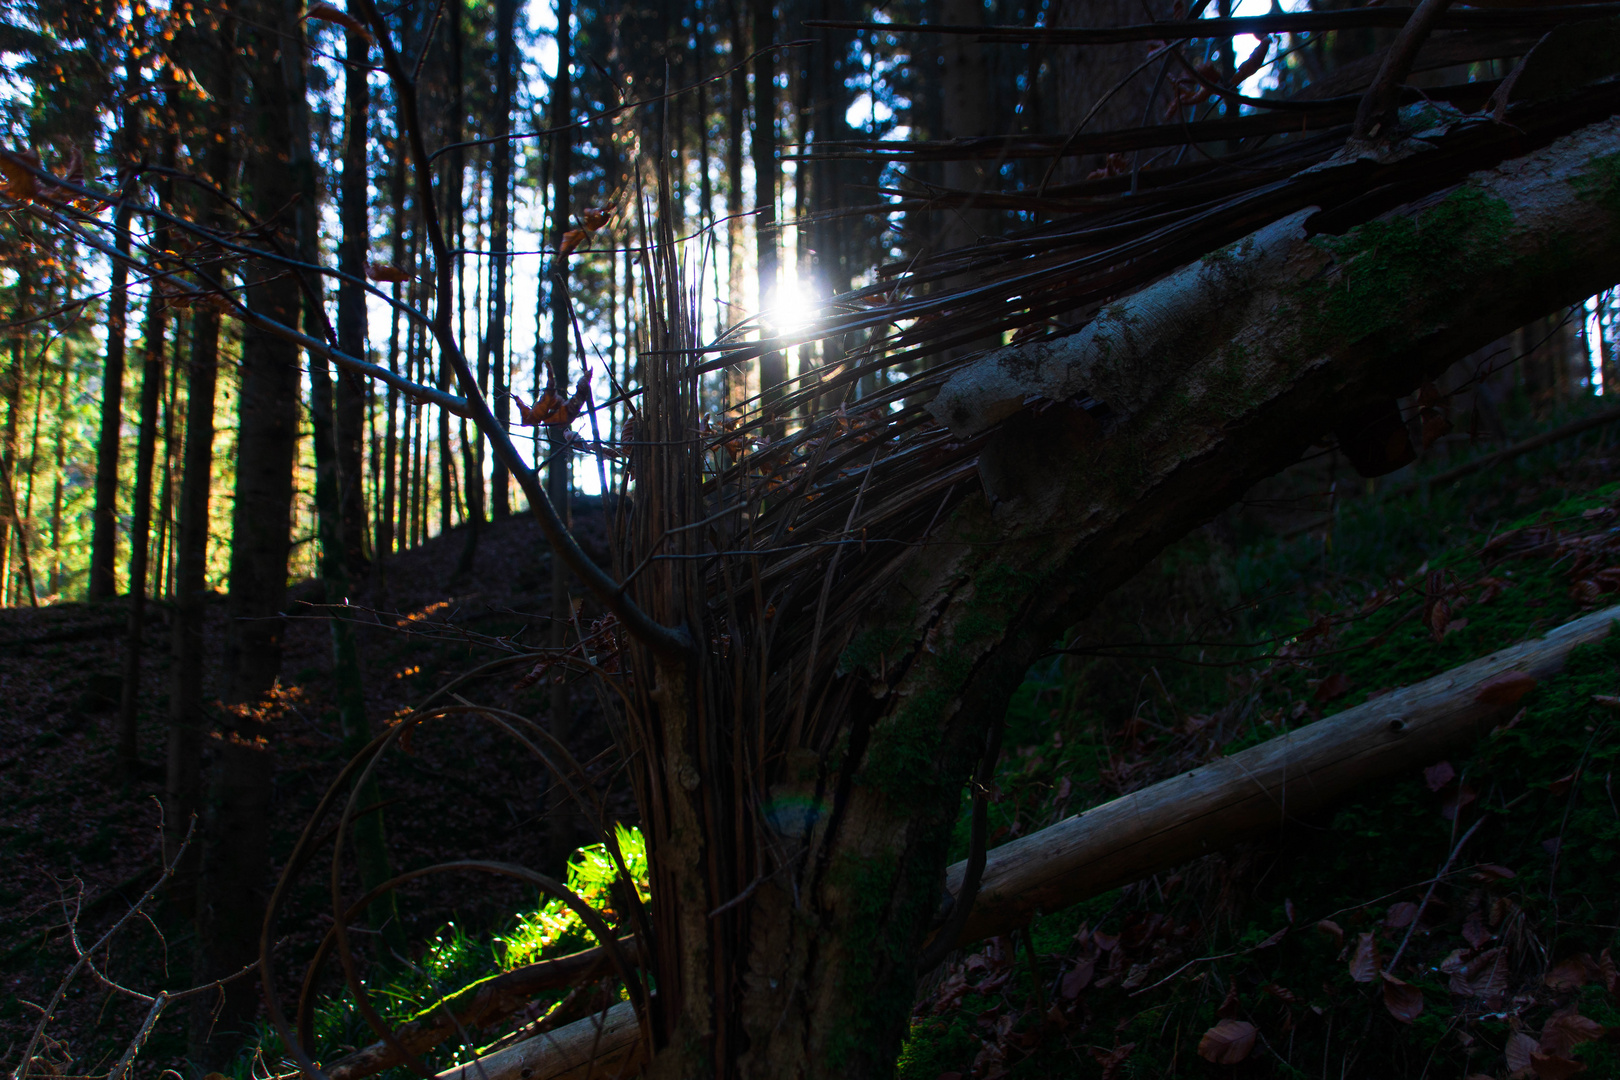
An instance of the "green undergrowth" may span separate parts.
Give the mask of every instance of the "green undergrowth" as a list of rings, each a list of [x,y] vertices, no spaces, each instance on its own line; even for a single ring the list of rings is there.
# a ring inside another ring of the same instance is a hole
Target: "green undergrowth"
[[[393,1026],[429,1016],[451,995],[476,991],[478,984],[513,969],[590,948],[596,943],[578,915],[562,899],[540,896],[532,909],[519,912],[493,932],[447,922],[410,958],[396,956],[374,963],[359,979],[371,1005]],[[346,990],[324,996],[313,1014],[314,1041],[323,1062],[329,1064],[345,1054],[376,1040],[374,1032],[356,1007],[354,996]],[[613,887],[619,872],[604,843],[578,848],[569,859],[566,886],[604,917],[610,926],[622,921],[614,908]],[[650,898],[645,841],[638,828],[615,825],[615,842],[643,902]],[[230,1073],[239,1080],[252,1080],[255,1060],[277,1062],[283,1054],[283,1043],[268,1025]],[[470,1030],[473,1046],[454,1039],[426,1058],[442,1070],[470,1059],[500,1032]],[[539,995],[525,1020],[542,1017],[564,999],[567,991]],[[415,1075],[400,1067],[379,1075],[385,1080]]]
[[[1604,982],[1604,949],[1620,951],[1620,852],[1620,712],[1593,699],[1620,694],[1620,636],[1577,650],[1564,670],[1522,699],[1523,713],[1472,748],[1363,791],[1357,800],[1241,847],[1037,919],[1028,932],[982,944],[921,999],[897,1074],[905,1080],[1000,1076],[1509,1077],[1508,1047],[1555,1050],[1590,1076],[1620,1076],[1620,1046],[1613,1035],[1559,1046],[1556,1034],[1572,1015],[1620,1031],[1620,999]],[[1599,573],[1619,563],[1620,483],[1596,482],[1565,447],[1427,496],[1418,490],[1360,499],[1340,507],[1327,539],[1245,534],[1240,523],[1192,537],[1160,559],[1126,597],[1144,610],[1083,627],[1074,639],[1134,645],[1048,659],[1033,670],[1010,707],[990,817],[997,843],[1216,756],[1230,753],[1533,636],[1620,599]],[[1253,1025],[1254,1039],[1237,1064],[1214,1064],[1199,1055],[1200,1040],[1220,1021]],[[1352,977],[1358,948],[1375,952],[1370,982]],[[958,827],[956,858],[966,855],[966,823]]]

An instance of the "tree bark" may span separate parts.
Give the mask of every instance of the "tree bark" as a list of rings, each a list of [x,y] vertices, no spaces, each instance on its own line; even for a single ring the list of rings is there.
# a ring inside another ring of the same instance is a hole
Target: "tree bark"
[[[122,435],[122,399],[125,361],[128,294],[128,270],[124,259],[129,255],[131,212],[128,198],[120,199],[114,217],[114,246],[121,257],[111,260],[107,315],[107,344],[103,374],[88,594],[90,600],[109,600],[116,595],[116,568],[118,475]],[[129,84],[118,142],[122,169],[131,169],[139,139],[140,114],[134,91],[139,80],[139,64],[132,58],[126,66],[126,80]]]
[[[167,327],[165,304],[154,286],[147,308],[131,522],[128,615],[128,626],[124,651],[118,731],[117,766],[124,785],[132,783],[138,771],[138,716],[148,571],[153,474],[160,398],[165,380],[164,350]],[[165,147],[164,160],[172,168],[174,154],[172,138]],[[159,201],[168,206],[168,183],[162,183]]]
[[[779,239],[776,218],[778,167],[776,159],[776,113],[775,58],[768,46],[775,42],[776,16],[773,0],[752,0],[753,47],[759,51],[754,63],[754,124],[751,134],[755,177],[757,282],[760,310],[768,314],[780,301]],[[767,410],[784,396],[787,374],[786,353],[774,350],[761,356],[759,363],[761,399]],[[780,439],[786,429],[785,418],[779,418],[765,429],[772,441]]]
[[[549,363],[558,394],[568,395],[570,382],[571,309],[568,286],[568,259],[559,256],[551,267],[551,343]],[[572,130],[560,130],[553,138],[552,247],[558,251],[571,222]],[[572,111],[571,40],[572,0],[557,0],[559,72],[552,85],[552,125],[559,128],[568,123]],[[547,494],[565,522],[570,521],[569,504],[573,453],[567,447],[572,425],[560,424],[550,428]],[[564,649],[572,629],[567,565],[553,549],[550,561],[551,618],[548,643],[552,649]],[[551,784],[549,819],[551,860],[564,866],[575,845],[576,820],[561,785]],[[550,725],[552,735],[565,746],[572,735],[572,717],[567,685],[554,681],[550,688]]]
[[[345,67],[344,98],[345,136],[339,210],[342,235],[339,248],[339,268],[347,277],[338,284],[336,329],[340,348],[351,356],[367,357],[367,320],[365,291],[360,283],[365,278],[369,239],[367,206],[369,187],[369,102],[368,70],[364,67],[367,47],[364,36],[348,29],[345,40],[349,65]],[[366,515],[363,485],[363,439],[365,426],[366,380],[356,372],[340,369],[336,374],[333,435],[336,453],[336,478],[346,576],[357,579],[366,569]]]
[[[299,422],[300,350],[283,339],[248,329],[242,342],[235,493],[223,698],[232,709],[233,728],[221,742],[218,768],[207,811],[199,897],[198,973],[204,981],[238,971],[256,956],[258,931],[267,894],[268,831],[274,758],[261,717],[264,700],[277,682],[281,664],[284,604]],[[244,113],[249,149],[244,174],[245,202],[257,219],[276,230],[284,250],[300,251],[307,227],[299,218],[315,211],[313,167],[301,111],[304,105],[302,28],[296,4],[286,0],[245,0],[237,6],[239,57],[253,91]],[[193,1027],[193,1057],[214,1065],[228,1060],[258,1005],[255,989],[240,982],[226,987],[215,1019],[200,1013]],[[278,265],[249,262],[244,269],[247,306],[286,326],[299,326],[300,285]]]
[[[509,405],[507,394],[509,355],[506,330],[507,318],[509,195],[512,166],[511,121],[514,87],[514,40],[518,0],[495,0],[497,140],[494,144],[491,174],[491,288],[489,321],[486,328],[486,348],[489,353],[493,380],[491,405],[502,428],[508,427]],[[491,508],[494,519],[504,518],[510,514],[508,471],[497,457],[491,469]]]

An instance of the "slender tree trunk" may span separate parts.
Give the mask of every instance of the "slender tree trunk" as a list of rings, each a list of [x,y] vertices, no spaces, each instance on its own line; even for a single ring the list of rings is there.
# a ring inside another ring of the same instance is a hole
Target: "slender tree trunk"
[[[117,507],[120,451],[122,436],[122,400],[125,360],[128,295],[127,268],[123,258],[114,258],[111,265],[107,313],[107,346],[102,383],[102,402],[98,442],[88,597],[92,600],[107,600],[116,596]],[[132,167],[139,142],[140,114],[134,91],[139,83],[139,64],[132,58],[126,66],[128,100],[123,111],[118,143],[124,170]],[[119,201],[114,218],[114,244],[118,254],[126,259],[130,251],[131,208],[127,197]]]
[[[26,272],[19,274],[15,290],[15,310],[16,324],[11,330],[11,361],[4,388],[7,409],[3,440],[0,444],[0,484],[5,485],[0,497],[4,502],[4,525],[0,529],[0,606],[7,606],[16,595],[11,590],[12,567],[10,554],[15,543],[25,587],[32,590],[32,574],[24,523],[19,512],[16,479],[18,459],[18,421],[22,403],[22,387],[25,376],[26,350],[26,322],[32,301],[32,277]]]
[[[558,74],[552,85],[552,127],[562,129],[553,138],[552,191],[552,247],[558,250],[571,222],[572,130],[564,128],[572,114],[571,43],[572,0],[557,0]],[[552,264],[550,368],[559,394],[567,394],[570,382],[571,309],[568,285],[568,259],[559,257]],[[571,429],[569,424],[558,424],[550,429],[547,495],[567,523],[571,518],[569,505],[572,453],[566,448]],[[569,578],[564,562],[553,549],[551,560],[551,617],[549,645],[556,650],[564,647],[570,632]],[[575,823],[561,788],[553,784],[550,817],[553,862],[565,861],[575,845]],[[565,746],[572,734],[572,713],[566,685],[555,681],[551,684],[550,719],[552,735]]]
[[[174,862],[193,818],[201,809],[201,754],[204,723],[203,688],[207,586],[206,577],[220,318],[218,311],[201,305],[194,314],[187,370],[187,406],[176,543],[176,576],[165,778],[164,821],[165,861]],[[187,847],[184,862],[177,868],[171,893],[183,914],[193,914],[199,846]],[[220,147],[210,164],[221,164],[226,152]],[[210,168],[210,176],[223,177],[226,170]]]
[[[126,785],[133,782],[139,769],[138,750],[138,714],[148,573],[153,474],[159,407],[165,379],[164,349],[167,324],[165,305],[154,287],[148,302],[144,346],[130,539],[128,626],[124,654],[118,732],[117,761],[119,774]],[[174,160],[174,143],[172,137],[165,145],[163,159],[171,167]],[[161,205],[169,206],[169,183],[161,183],[158,197]]]
[[[398,456],[398,427],[399,391],[391,385],[385,394],[385,402],[382,493],[377,515],[375,556],[379,585],[383,584],[384,559],[393,553],[396,545],[396,487]],[[406,265],[405,179],[406,153],[403,140],[394,140],[395,160],[391,183],[392,223],[393,228],[392,261],[395,266]],[[388,352],[388,364],[390,372],[399,373],[401,317],[396,307],[392,312]],[[393,298],[396,304],[406,298],[400,282],[392,285]]]
[[[776,219],[778,168],[776,158],[776,98],[774,53],[765,46],[775,43],[776,17],[772,0],[752,0],[754,48],[761,50],[755,60],[754,119],[752,142],[757,213],[755,217],[759,305],[766,313],[779,302],[779,240]],[[768,411],[784,396],[787,369],[785,352],[773,351],[760,357],[760,389],[763,404]],[[766,428],[772,441],[779,440],[786,430],[785,418],[778,417]]]
[[[496,127],[491,174],[491,227],[490,232],[491,284],[490,313],[485,335],[493,380],[491,405],[502,428],[507,427],[509,414],[508,391],[509,353],[507,346],[507,315],[509,196],[512,169],[511,122],[514,89],[515,31],[518,0],[495,0],[496,69]],[[494,518],[504,518],[510,513],[508,476],[505,466],[498,459],[493,464],[491,480],[491,505]]]
[[[365,68],[357,75],[351,66],[345,75],[345,138],[339,210],[342,233],[339,255],[340,269],[351,279],[340,282],[338,289],[337,331],[341,348],[352,356],[367,357],[366,293],[358,282],[364,278],[369,244],[367,205],[368,196],[369,90]],[[357,373],[342,369],[336,373],[334,430],[339,505],[342,519],[343,554],[348,577],[360,577],[366,569],[366,516],[363,483],[363,439],[365,424],[366,380]],[[349,56],[365,55],[365,38],[347,30]]]
[[[52,509],[50,523],[51,547],[51,563],[48,578],[48,590],[53,597],[59,597],[63,586],[61,548],[61,533],[63,502],[66,431],[68,414],[67,389],[73,365],[71,341],[65,339],[63,343],[61,372],[57,388],[56,419],[54,437]]]
[[[728,0],[731,46],[730,60],[732,67],[728,89],[727,110],[726,172],[727,179],[726,208],[728,219],[728,291],[720,306],[724,325],[735,325],[745,313],[745,223],[742,215],[745,124],[747,97],[747,71],[742,61],[748,50],[748,35],[739,0]],[[726,409],[747,398],[747,369],[726,368]],[[626,305],[632,302],[626,281]]]

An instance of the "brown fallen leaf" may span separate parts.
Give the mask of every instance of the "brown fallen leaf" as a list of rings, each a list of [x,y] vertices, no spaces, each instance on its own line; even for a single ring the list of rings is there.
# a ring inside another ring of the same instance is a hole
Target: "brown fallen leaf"
[[[1537,681],[1535,677],[1523,672],[1503,672],[1486,680],[1480,684],[1475,693],[1475,700],[1483,704],[1508,706],[1516,703],[1536,687]]]
[[[1383,924],[1385,928],[1393,930],[1405,928],[1413,923],[1417,918],[1419,911],[1418,904],[1407,901],[1402,901],[1391,905],[1387,911]]]
[[[1539,1052],[1531,1052],[1532,1071],[1539,1080],[1565,1080],[1586,1071],[1585,1063],[1554,1055],[1546,1055]]]
[[[1438,792],[1454,779],[1457,775],[1454,768],[1449,761],[1441,761],[1423,770],[1425,782],[1431,792]]]
[[[1365,932],[1360,934],[1348,963],[1348,970],[1351,978],[1358,983],[1371,983],[1376,979],[1382,966],[1373,932]]]
[[[1223,1019],[1204,1033],[1197,1048],[1199,1056],[1215,1064],[1238,1064],[1247,1058],[1252,1051],[1258,1032],[1254,1025],[1246,1021],[1234,1019]]]
[[[1112,1080],[1135,1048],[1136,1043],[1127,1043],[1106,1051],[1094,1047],[1090,1049],[1090,1053],[1102,1068],[1101,1080]]]
[[[1385,973],[1384,976],[1383,997],[1386,1008],[1397,1021],[1407,1024],[1412,1024],[1424,1008],[1424,1000],[1420,989]]]
[[[1322,919],[1316,925],[1318,930],[1334,939],[1336,945],[1342,946],[1345,934],[1341,926],[1330,919]]]
[[[1576,1012],[1569,1012],[1551,1017],[1544,1026],[1538,1046],[1540,1053],[1556,1057],[1568,1057],[1579,1045],[1604,1038],[1607,1031],[1605,1026]]]
[[[1555,992],[1566,992],[1578,989],[1597,975],[1597,965],[1589,954],[1579,954],[1565,959],[1549,969],[1543,978],[1544,983]]]
[[[1322,680],[1317,686],[1314,696],[1316,701],[1320,703],[1327,703],[1345,695],[1350,691],[1352,685],[1349,677],[1342,672],[1335,672]]]
[[[1059,989],[1062,997],[1066,1000],[1074,1000],[1091,982],[1095,969],[1095,961],[1091,959],[1081,959],[1062,978]]]
[[[1599,980],[1611,995],[1620,996],[1620,971],[1617,971],[1617,966],[1609,948],[1604,948],[1601,952],[1599,958]]]
[[[1537,1041],[1523,1032],[1513,1032],[1509,1037],[1504,1048],[1504,1054],[1510,1077],[1516,1078],[1529,1076],[1532,1066],[1532,1056],[1536,1051]]]

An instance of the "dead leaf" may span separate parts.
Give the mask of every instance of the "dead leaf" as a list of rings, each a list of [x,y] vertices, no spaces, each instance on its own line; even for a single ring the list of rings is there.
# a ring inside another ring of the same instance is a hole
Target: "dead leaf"
[[[28,150],[12,152],[0,151],[0,177],[6,182],[0,188],[0,194],[17,202],[31,202],[38,196],[37,177],[25,166],[42,167],[38,153]]]
[[[1348,970],[1352,979],[1359,983],[1371,983],[1376,979],[1382,966],[1373,932],[1363,932],[1359,936],[1353,952],[1348,963]]]
[[[1274,983],[1268,983],[1260,988],[1262,993],[1266,993],[1288,1004],[1298,1004],[1299,998],[1295,993],[1287,988]]]
[[[1390,905],[1382,925],[1386,928],[1392,930],[1405,928],[1413,923],[1417,918],[1419,911],[1418,905],[1407,900]]]
[[[1532,1066],[1532,1056],[1536,1050],[1536,1040],[1522,1032],[1513,1032],[1509,1037],[1504,1048],[1505,1058],[1511,1077],[1522,1077],[1528,1075]]]
[[[1426,601],[1422,618],[1425,625],[1429,628],[1433,640],[1437,642],[1443,639],[1447,627],[1450,621],[1450,606],[1443,596],[1432,596]]]
[[[367,276],[374,281],[386,283],[409,282],[415,275],[409,270],[387,264],[372,262],[367,265]]]
[[[1335,672],[1322,680],[1317,686],[1314,697],[1317,702],[1324,703],[1332,701],[1347,694],[1351,688],[1351,682],[1347,675],[1341,672]]]
[[[1604,1038],[1607,1030],[1605,1026],[1576,1012],[1552,1016],[1544,1025],[1538,1047],[1540,1052],[1550,1056],[1568,1057],[1579,1045]]]
[[[1575,990],[1586,984],[1597,970],[1597,966],[1588,953],[1567,958],[1550,968],[1543,978],[1544,983],[1555,992],[1566,992]]]
[[[1223,1019],[1234,1019],[1238,1018],[1240,1010],[1239,996],[1235,984],[1230,984],[1221,1004],[1216,1008],[1216,1016]]]
[[[1617,966],[1609,948],[1604,948],[1601,952],[1599,958],[1599,977],[1602,984],[1611,995],[1620,995],[1620,971],[1617,971]]]
[[[1538,1080],[1565,1080],[1586,1071],[1587,1066],[1582,1062],[1572,1060],[1556,1055],[1545,1055],[1539,1052],[1531,1052],[1532,1069]]]
[[[1385,973],[1384,976],[1383,997],[1386,1008],[1397,1021],[1410,1025],[1423,1010],[1424,1000],[1420,989]]]
[[[1503,672],[1482,682],[1476,690],[1475,699],[1482,704],[1499,705],[1505,706],[1515,704],[1538,685],[1536,678],[1524,672]]]
[[[328,22],[339,25],[360,35],[369,43],[373,43],[373,38],[363,22],[355,16],[328,4],[319,3],[307,7],[304,18]]]
[[[1095,961],[1091,959],[1080,959],[1062,978],[1059,989],[1062,997],[1066,1000],[1074,1000],[1091,983],[1095,970]]]
[[[1596,694],[1591,697],[1593,703],[1606,708],[1620,710],[1620,696]]]
[[[1129,1043],[1117,1046],[1113,1050],[1105,1051],[1095,1047],[1089,1048],[1091,1055],[1102,1067],[1101,1080],[1110,1080],[1117,1075],[1120,1068],[1135,1048],[1136,1043]]]
[[[1317,929],[1333,939],[1336,945],[1342,946],[1344,939],[1344,932],[1341,926],[1332,920],[1324,919],[1316,923]]]
[[[1549,783],[1549,793],[1556,798],[1566,795],[1579,778],[1578,771],[1554,780]]]
[[[1457,774],[1449,761],[1441,761],[1423,770],[1425,781],[1431,792],[1438,792],[1455,778]]]
[[[1506,991],[1509,977],[1507,952],[1504,948],[1498,947],[1483,952],[1473,960],[1461,976],[1453,976],[1451,989],[1455,992],[1488,1000],[1502,997]]]
[[[1447,820],[1454,820],[1459,811],[1477,799],[1478,795],[1477,790],[1464,785],[1459,787],[1445,797],[1441,805],[1442,816]]]
[[[1479,864],[1475,877],[1480,880],[1503,880],[1516,878],[1516,873],[1507,867],[1497,864]]]
[[[1197,1051],[1200,1057],[1215,1064],[1238,1064],[1247,1058],[1252,1051],[1258,1032],[1254,1025],[1246,1021],[1234,1019],[1222,1019],[1202,1035]]]

